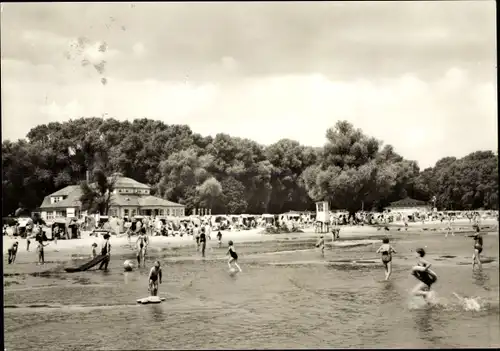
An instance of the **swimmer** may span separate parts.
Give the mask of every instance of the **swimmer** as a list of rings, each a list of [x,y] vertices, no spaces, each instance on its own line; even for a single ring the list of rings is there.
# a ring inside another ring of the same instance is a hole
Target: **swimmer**
[[[141,260],[143,263],[144,266],[145,264],[146,255],[148,243],[148,238],[146,235],[146,231],[144,227],[142,227],[139,232],[139,235],[136,241],[138,267],[140,268],[141,264]]]
[[[233,245],[233,241],[230,240],[228,243],[229,245],[228,253],[226,254],[230,255],[230,258],[228,262],[229,269],[231,269],[231,263],[235,263],[234,264],[241,273],[242,271],[238,264],[237,265],[238,256],[234,249]]]
[[[218,245],[219,249],[222,245],[222,236],[221,231],[218,231],[217,235]]]
[[[15,262],[16,257],[19,243],[17,241],[13,243],[13,245],[8,250],[8,263],[11,264]]]
[[[160,267],[160,262],[156,260],[154,265],[151,269],[149,275],[149,290],[152,296],[157,296],[159,284],[163,283],[162,282],[162,271]]]
[[[392,273],[392,253],[397,253],[395,249],[389,244],[389,238],[384,238],[382,242],[384,242],[383,243],[377,251],[376,254],[381,253],[381,258],[383,265],[384,263],[385,275],[385,280],[388,281]]]
[[[323,235],[321,235],[318,241],[315,246],[320,249],[322,256],[324,256],[324,248],[325,244]]]
[[[430,270],[431,264],[422,258],[426,255],[424,248],[420,248],[416,250],[416,255],[418,259],[417,265],[412,268],[412,273],[420,282],[415,287],[412,292],[414,296],[422,296],[426,302],[430,292],[431,285],[437,281],[437,277],[436,273]]]
[[[472,258],[472,266],[473,270],[474,270],[476,263],[478,266],[480,270],[482,267],[480,256],[481,252],[482,254],[483,246],[483,240],[482,235],[478,232],[476,233],[471,235],[467,235],[467,237],[472,237],[474,240],[474,252]]]

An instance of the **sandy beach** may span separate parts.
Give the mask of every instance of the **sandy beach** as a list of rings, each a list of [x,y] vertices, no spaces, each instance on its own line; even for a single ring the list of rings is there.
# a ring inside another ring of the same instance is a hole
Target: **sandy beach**
[[[46,262],[66,260],[70,257],[85,257],[90,256],[92,242],[100,245],[103,240],[102,237],[89,236],[90,232],[83,232],[81,239],[58,240],[56,245],[52,240],[45,249]],[[303,233],[275,234],[266,234],[263,228],[238,231],[221,231],[224,245],[230,240],[234,241],[237,246],[242,243],[303,238],[304,239],[318,237],[320,234],[314,232],[314,227],[303,228]],[[389,225],[390,231],[379,230],[374,226],[341,226],[341,239],[349,239],[364,238],[374,236],[389,235],[396,232],[400,227],[402,232],[404,226],[402,222],[396,222]],[[195,242],[192,236],[175,237],[157,236],[150,236],[150,252],[157,250],[160,251],[166,248],[176,248],[190,246],[194,246]],[[16,241],[20,242],[16,262],[35,261],[36,244],[33,238],[31,241],[30,252],[26,252],[26,239],[17,238],[12,236],[3,236],[3,248],[4,260],[10,246]],[[408,232],[412,234],[427,231],[439,233],[445,232],[446,222],[430,221],[423,224],[421,222],[409,223]],[[121,254],[131,252],[131,247],[125,234],[113,235],[110,240],[113,254]],[[460,219],[453,222],[454,232],[470,231],[471,225],[467,219]],[[498,227],[498,222],[493,219],[486,219],[480,225],[489,228],[493,226]],[[207,248],[217,245],[216,232],[212,232],[212,239],[207,242]],[[131,240],[133,246],[137,237],[133,236]]]

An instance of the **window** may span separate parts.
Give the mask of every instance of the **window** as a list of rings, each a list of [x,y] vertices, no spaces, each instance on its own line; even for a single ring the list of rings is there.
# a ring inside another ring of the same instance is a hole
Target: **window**
[[[164,216],[164,209],[160,209],[159,211],[159,215],[162,216]]]
[[[62,217],[65,217],[66,214],[65,211],[56,211],[56,216],[55,214],[56,218]]]
[[[52,211],[48,211],[47,214],[47,220],[51,220],[54,219],[54,212]]]
[[[118,216],[117,212],[118,213],[117,209],[110,209],[109,213],[111,217],[112,216],[118,217],[116,216]]]
[[[132,212],[131,216],[134,217],[135,217],[137,212],[136,209],[134,209],[130,212]]]
[[[129,209],[124,209],[124,216],[127,217],[129,216]]]

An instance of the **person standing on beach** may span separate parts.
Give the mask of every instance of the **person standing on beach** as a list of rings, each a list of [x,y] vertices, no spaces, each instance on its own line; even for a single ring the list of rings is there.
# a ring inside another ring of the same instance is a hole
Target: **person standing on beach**
[[[199,236],[199,241],[201,248],[202,257],[205,257],[206,243],[206,238],[205,227],[202,227],[201,229],[200,238]]]
[[[38,264],[44,265],[42,264],[46,263],[44,261],[44,247],[48,245],[50,243],[44,244],[43,243],[43,238],[39,238],[38,243],[37,249],[38,259]]]
[[[200,240],[199,242],[200,236],[200,230],[197,223],[194,227],[193,230],[193,236],[196,242],[197,251],[199,251],[200,247]]]
[[[222,245],[222,234],[220,230],[219,230],[217,234],[218,246],[220,249]]]
[[[108,269],[108,265],[110,261],[110,257],[111,245],[109,240],[110,236],[109,234],[105,234],[104,237],[105,240],[102,246],[101,251],[101,255],[106,255],[106,257],[101,263],[98,270],[102,270],[102,269],[106,270]]]
[[[323,235],[321,235],[318,241],[315,246],[320,249],[321,254],[324,258],[324,248],[325,244]]]
[[[92,257],[95,258],[96,258],[97,254],[97,247],[98,245],[94,242],[91,247],[92,247]]]
[[[453,227],[452,218],[450,214],[448,217],[447,227],[446,230],[447,231],[445,237],[448,237],[448,234],[452,233],[452,236],[455,236],[453,229]]]
[[[17,241],[13,243],[13,245],[8,250],[8,263],[11,264],[15,262],[16,257],[19,243]]]

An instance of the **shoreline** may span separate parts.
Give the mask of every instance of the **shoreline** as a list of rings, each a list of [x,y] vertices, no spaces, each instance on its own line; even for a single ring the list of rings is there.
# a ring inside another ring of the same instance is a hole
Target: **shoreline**
[[[390,231],[386,231],[376,226],[343,226],[340,233],[339,246],[343,240],[378,239],[385,236],[403,234],[409,235],[434,234],[440,235],[446,231],[446,224],[438,222],[423,224],[419,223],[411,223],[407,231],[403,231],[404,225],[396,223],[389,224]],[[45,249],[46,265],[36,267],[47,268],[53,264],[76,260],[91,259],[91,246],[95,241],[99,246],[104,239],[90,236],[90,232],[84,232],[81,239],[58,240],[57,245],[51,240]],[[223,247],[227,247],[227,241],[233,240],[237,246],[252,243],[259,243],[267,241],[292,240],[313,240],[321,234],[314,232],[314,227],[305,228],[303,233],[264,234],[265,228],[237,231],[221,231]],[[26,239],[3,236],[4,271],[11,271],[17,264],[11,265],[7,264],[7,255],[8,249],[15,240],[19,241],[19,247],[15,263],[36,265],[36,243],[32,239],[30,247],[30,252],[26,251]],[[149,252],[158,252],[170,249],[181,249],[196,245],[193,236],[178,237],[150,236],[150,247]],[[130,245],[125,234],[119,236],[111,235],[112,255],[135,255],[134,248],[137,236],[132,236]],[[472,225],[466,220],[461,223],[455,223],[454,228],[455,233],[463,233],[472,232]],[[484,220],[481,227],[489,227],[488,232],[498,234],[498,223],[494,220]],[[217,247],[216,231],[211,233],[212,239],[207,241],[207,249]],[[323,233],[327,241],[330,233]]]

